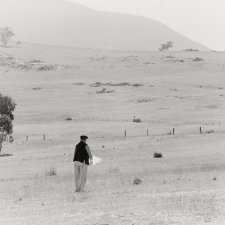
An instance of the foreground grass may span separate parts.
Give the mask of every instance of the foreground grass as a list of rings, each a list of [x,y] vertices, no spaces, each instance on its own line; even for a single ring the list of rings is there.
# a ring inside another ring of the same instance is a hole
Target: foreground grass
[[[16,164],[14,157],[9,157],[2,165],[1,169],[10,170],[16,167],[21,168],[9,177],[2,178],[0,183],[1,211],[1,222],[5,224],[29,224],[30,220],[34,224],[102,224],[202,224],[207,223],[218,224],[224,219],[223,212],[225,193],[224,187],[225,179],[223,175],[224,166],[219,162],[220,155],[215,158],[215,150],[210,148],[206,150],[203,146],[209,146],[212,138],[218,141],[221,137],[214,136],[209,139],[205,136],[201,136],[202,149],[198,149],[193,156],[190,146],[182,150],[182,155],[177,150],[185,143],[189,143],[193,137],[167,137],[161,138],[160,143],[151,138],[151,151],[149,151],[149,138],[130,138],[118,140],[117,146],[111,141],[106,142],[106,147],[95,152],[102,159],[101,163],[89,168],[87,185],[84,193],[74,193],[74,186],[72,152],[70,146],[47,147],[43,153],[38,145],[38,153],[34,156],[33,152],[37,151],[34,144],[31,155],[24,145],[18,146],[24,154],[18,156]],[[160,149],[164,154],[164,158],[158,159],[153,158],[154,150]],[[134,178],[138,178],[143,182],[139,185],[133,185]],[[50,145],[47,143],[42,143],[42,147]],[[222,153],[222,149],[217,151],[218,155]],[[199,146],[197,140],[192,141]],[[109,150],[114,146],[115,150]],[[61,149],[65,150],[61,155]],[[192,145],[193,150],[197,147]]]

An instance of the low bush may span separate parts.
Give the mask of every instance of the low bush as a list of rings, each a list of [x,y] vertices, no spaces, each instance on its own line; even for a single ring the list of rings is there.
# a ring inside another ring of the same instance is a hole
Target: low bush
[[[163,157],[162,153],[159,153],[155,152],[154,154],[154,158],[162,158]]]
[[[210,130],[205,132],[206,134],[210,134],[216,132],[214,130]]]
[[[137,118],[135,118],[134,117],[133,122],[137,123],[141,123],[141,119]]]
[[[138,185],[142,184],[142,180],[138,178],[135,178],[133,182],[133,185]]]

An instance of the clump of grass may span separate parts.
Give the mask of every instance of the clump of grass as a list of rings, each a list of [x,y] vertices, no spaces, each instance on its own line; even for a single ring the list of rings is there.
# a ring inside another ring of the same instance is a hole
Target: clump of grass
[[[197,57],[192,60],[195,62],[205,61],[204,60],[204,59],[199,57]]]
[[[141,123],[141,119],[137,118],[135,118],[134,117],[133,122],[140,123]]]
[[[188,49],[183,50],[185,51],[189,51],[194,52],[192,51],[196,52],[200,52],[199,51],[198,49],[194,49],[190,48]]]
[[[85,84],[81,82],[76,82],[72,84],[75,85],[80,86]]]
[[[141,98],[137,100],[137,104],[138,103],[146,102],[144,103],[148,102],[151,102],[152,100],[153,99]]]
[[[214,130],[210,130],[205,132],[207,134],[215,133],[215,131]]]
[[[43,89],[40,87],[36,87],[32,88],[32,89],[37,91]]]
[[[118,174],[119,172],[119,171],[118,167],[114,167],[116,168],[109,168],[108,173],[111,174]]]
[[[135,87],[141,87],[145,85],[138,83],[137,83],[133,83],[132,86]]]
[[[104,88],[100,91],[96,91],[97,94],[112,93],[115,91],[111,90],[106,90],[106,88]]]
[[[57,174],[55,168],[52,168],[48,171],[46,171],[45,176],[56,176]]]
[[[0,157],[5,157],[14,156],[12,154],[0,154]]]
[[[138,178],[135,178],[133,182],[133,185],[138,185],[142,184],[142,180]]]
[[[154,158],[162,158],[163,157],[162,153],[160,153],[154,152]]]

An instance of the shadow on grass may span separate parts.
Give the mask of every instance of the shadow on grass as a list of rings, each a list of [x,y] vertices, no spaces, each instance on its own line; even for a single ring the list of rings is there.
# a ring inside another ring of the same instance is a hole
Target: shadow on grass
[[[0,154],[0,157],[5,157],[14,156],[12,154]]]

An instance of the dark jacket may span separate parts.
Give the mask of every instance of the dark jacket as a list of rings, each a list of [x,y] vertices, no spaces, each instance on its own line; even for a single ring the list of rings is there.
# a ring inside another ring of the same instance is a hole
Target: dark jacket
[[[75,150],[73,161],[74,163],[74,161],[78,161],[82,163],[86,163],[84,164],[89,165],[89,157],[88,153],[86,149],[87,144],[82,141],[81,141],[76,145]]]

